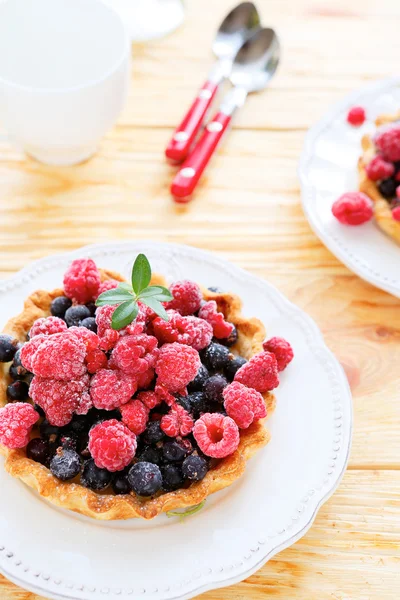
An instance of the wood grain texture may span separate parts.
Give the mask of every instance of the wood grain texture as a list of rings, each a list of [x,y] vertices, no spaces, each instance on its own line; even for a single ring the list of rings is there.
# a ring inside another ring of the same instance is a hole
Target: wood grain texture
[[[400,413],[399,401],[400,301],[360,280],[334,258],[312,233],[302,213],[296,168],[306,130],[334,102],[363,83],[398,74],[400,5],[396,0],[257,0],[266,25],[275,26],[283,42],[283,61],[278,73],[267,92],[252,96],[235,121],[234,126],[202,182],[195,200],[186,207],[177,207],[170,201],[168,188],[175,169],[163,161],[163,148],[212,63],[209,48],[216,24],[232,5],[232,0],[188,0],[186,25],[168,38],[133,48],[132,84],[128,104],[116,127],[105,137],[97,155],[84,165],[61,169],[42,166],[9,145],[5,132],[0,129],[0,277],[6,278],[31,260],[91,243],[123,239],[155,239],[185,243],[216,252],[274,284],[318,322],[327,342],[345,367],[354,395],[355,429],[349,469],[338,491],[321,510],[311,531],[295,545],[277,556],[244,583],[202,595],[205,600],[258,600],[269,595],[280,600],[393,600],[398,598],[400,586]],[[0,578],[0,600],[40,600]]]

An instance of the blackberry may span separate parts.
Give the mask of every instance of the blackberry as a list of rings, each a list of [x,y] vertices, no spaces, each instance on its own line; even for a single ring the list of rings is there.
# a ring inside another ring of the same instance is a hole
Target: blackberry
[[[132,466],[128,474],[128,481],[133,491],[140,496],[151,496],[158,492],[162,484],[162,477],[160,469],[158,466],[149,462],[139,462]]]
[[[21,380],[17,380],[7,386],[7,397],[10,402],[16,401],[25,401],[28,397],[29,387],[27,383]]]
[[[229,381],[233,381],[237,371],[245,364],[246,364],[247,360],[241,356],[237,356],[230,360],[225,367],[224,371],[226,376]]]
[[[145,431],[142,435],[142,440],[144,444],[149,445],[155,444],[159,442],[164,439],[164,434],[161,429],[159,421],[153,421],[149,422]]]
[[[75,305],[77,306],[72,306],[66,310],[65,315],[65,321],[69,327],[74,326],[80,326],[81,321],[91,316],[88,308],[84,305]]]
[[[97,333],[97,326],[96,321],[94,317],[87,317],[81,321],[79,325],[80,327],[84,327],[91,331],[95,333]]]
[[[178,404],[182,406],[186,411],[190,413],[191,411],[191,406],[188,397],[182,396],[177,396],[176,400]]]
[[[81,483],[83,486],[95,491],[99,491],[105,489],[110,485],[112,478],[112,474],[105,469],[98,468],[95,464],[93,459],[89,459],[84,463],[83,470],[81,476]]]
[[[194,392],[201,391],[205,382],[208,378],[209,376],[209,372],[205,365],[202,364],[200,367],[196,376],[189,384],[187,388],[189,393]]]
[[[147,462],[159,465],[162,459],[161,450],[155,447],[148,446],[143,449],[143,451],[137,456],[138,462]]]
[[[18,349],[18,341],[10,336],[5,334],[0,334],[0,362],[7,362],[12,361]]]
[[[65,315],[67,309],[69,309],[72,305],[72,301],[65,296],[59,296],[52,301],[50,308],[51,315],[58,317],[63,319]]]
[[[216,286],[210,286],[212,287],[208,287],[208,290],[214,293],[223,293],[223,290],[220,288]]]
[[[209,369],[216,370],[223,369],[229,360],[229,352],[228,348],[218,343],[211,343],[203,352],[203,356],[204,362]]]
[[[204,478],[208,471],[208,463],[206,459],[200,456],[191,455],[187,457],[184,461],[182,465],[182,471],[184,478],[193,481],[200,481]]]
[[[163,448],[163,457],[166,462],[178,462],[183,460],[187,455],[187,449],[181,444],[177,441],[169,441],[164,443]]]
[[[238,332],[235,326],[233,326],[233,329],[230,335],[226,338],[218,340],[220,343],[228,347],[230,347],[234,345],[238,340]]]
[[[40,438],[33,438],[28,444],[26,450],[27,457],[46,466],[49,466],[50,458],[50,447],[48,443],[44,440]]]
[[[167,492],[176,490],[181,487],[184,483],[184,479],[181,467],[171,464],[167,464],[161,468],[162,482],[162,486],[163,490]]]
[[[210,377],[205,383],[203,388],[205,397],[207,401],[212,402],[218,402],[223,403],[223,396],[222,394],[224,389],[228,384],[227,379],[223,375],[217,374]]]
[[[200,414],[205,412],[209,412],[209,407],[203,392],[199,391],[200,392],[195,392],[186,397],[190,404],[190,411],[193,415],[195,419],[199,418]]]
[[[120,472],[115,474],[112,482],[112,486],[114,493],[118,495],[125,494],[129,494],[131,490],[131,486],[130,485],[127,477],[127,473],[123,472]]]
[[[85,305],[89,309],[91,317],[94,317],[97,309],[96,304],[93,302],[91,302]]]
[[[63,481],[71,480],[79,474],[81,469],[81,461],[79,455],[74,450],[67,448],[59,448],[53,457],[50,462],[50,470],[54,476]]]
[[[396,189],[398,185],[398,183],[393,177],[386,179],[378,183],[378,187],[379,191],[384,198],[387,199],[391,199],[395,197],[396,195]]]
[[[21,380],[25,378],[30,372],[22,365],[20,357],[21,349],[18,349],[14,356],[12,364],[10,367],[9,372],[10,375],[13,380]]]

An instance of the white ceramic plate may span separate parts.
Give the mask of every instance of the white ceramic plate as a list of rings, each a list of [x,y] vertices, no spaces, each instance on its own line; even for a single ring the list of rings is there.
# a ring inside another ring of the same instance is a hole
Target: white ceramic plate
[[[2,497],[0,520],[0,567],[3,574],[21,586],[52,599],[95,600],[142,598],[161,600],[190,598],[204,591],[235,583],[252,574],[277,552],[292,544],[308,530],[320,506],[332,494],[345,470],[350,447],[352,420],[352,401],[346,378],[340,365],[325,345],[318,329],[311,319],[282,296],[274,287],[215,256],[197,249],[176,245],[143,242],[88,246],[70,254],[53,256],[34,263],[0,286],[1,318],[3,323],[22,308],[24,297],[37,288],[53,289],[62,283],[62,276],[69,262],[75,257],[90,256],[101,266],[129,274],[132,262],[138,252],[146,252],[155,271],[165,274],[169,280],[191,278],[207,286],[216,285],[239,294],[243,298],[245,314],[262,318],[270,335],[283,335],[294,345],[295,360],[282,375],[277,394],[277,409],[269,422],[272,438],[271,443],[249,462],[245,475],[231,487],[209,498],[205,506],[199,513],[182,521],[163,515],[150,522],[137,521],[102,523],[55,508],[0,469]]]
[[[382,289],[400,298],[400,278],[399,274],[400,248],[392,239],[388,237],[372,222],[356,227],[347,227],[339,223],[331,213],[331,205],[343,192],[358,190],[357,161],[361,153],[361,136],[374,131],[374,120],[379,114],[397,112],[400,107],[400,77],[366,86],[351,94],[331,109],[320,122],[311,128],[307,135],[299,167],[303,206],[307,218],[314,231],[331,252],[350,269],[365,280]],[[346,123],[347,112],[353,105],[361,105],[366,109],[368,120],[360,129],[352,127]]]

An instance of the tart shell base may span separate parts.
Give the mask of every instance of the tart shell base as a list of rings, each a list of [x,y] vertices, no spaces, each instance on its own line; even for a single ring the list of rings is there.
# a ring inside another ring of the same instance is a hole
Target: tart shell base
[[[11,475],[20,479],[45,499],[55,505],[96,519],[107,520],[118,520],[134,518],[152,519],[160,513],[189,507],[199,504],[211,494],[229,486],[244,473],[247,460],[269,442],[270,436],[262,420],[250,426],[247,430],[241,430],[239,447],[232,455],[219,461],[217,465],[211,468],[203,480],[188,487],[150,498],[141,498],[132,493],[128,495],[101,494],[90,490],[76,482],[62,482],[52,475],[48,468],[26,457],[26,450],[9,450],[0,444],[0,453],[5,456],[5,468]],[[247,358],[261,351],[265,333],[264,325],[256,318],[246,319],[241,314],[241,299],[235,295],[227,293],[215,293],[202,289],[205,300],[216,300],[219,309],[229,321],[235,324],[239,334],[238,342],[230,349]],[[22,313],[9,321],[3,331],[25,342],[27,333],[36,319],[50,314],[50,304],[54,298],[63,294],[63,290],[58,289],[51,292],[40,290],[34,293],[26,299]],[[0,376],[0,405],[4,406],[7,402],[6,389],[9,382],[8,365],[2,365]],[[275,396],[267,392],[264,396],[269,417],[275,407]],[[109,279],[123,280],[119,274],[110,271],[100,270],[102,281]],[[154,274],[152,284],[167,285],[163,277]]]

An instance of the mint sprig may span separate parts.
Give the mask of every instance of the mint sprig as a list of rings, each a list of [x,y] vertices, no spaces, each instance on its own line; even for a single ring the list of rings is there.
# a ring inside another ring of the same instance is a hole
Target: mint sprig
[[[131,284],[124,282],[119,283],[116,288],[102,293],[96,300],[96,306],[115,305],[119,305],[113,313],[111,327],[116,330],[122,329],[132,322],[137,316],[139,311],[138,302],[139,301],[148,306],[159,316],[166,321],[169,320],[165,309],[161,303],[172,300],[173,296],[167,288],[158,285],[154,286],[150,286],[151,276],[151,267],[147,257],[143,254],[139,254],[134,263],[131,276]]]

